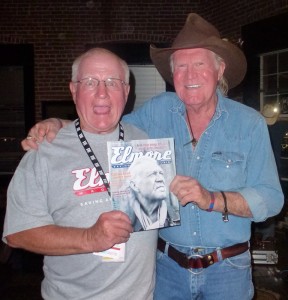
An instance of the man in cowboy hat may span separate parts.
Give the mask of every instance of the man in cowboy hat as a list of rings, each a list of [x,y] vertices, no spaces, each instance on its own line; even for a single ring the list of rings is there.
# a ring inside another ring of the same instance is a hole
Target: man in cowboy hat
[[[281,189],[265,120],[260,114],[251,108],[227,98],[226,93],[228,89],[237,86],[245,76],[246,68],[246,60],[241,50],[230,42],[221,38],[217,29],[197,14],[190,13],[184,26],[177,36],[171,48],[161,49],[151,46],[151,58],[156,67],[165,80],[174,85],[176,93],[167,92],[154,97],[138,110],[129,115],[125,116],[125,120],[145,130],[151,138],[175,137],[177,175],[171,184],[170,189],[177,197],[181,204],[181,225],[170,228],[160,229],[158,243],[156,289],[154,295],[154,299],[206,299],[210,300],[235,299],[250,299],[254,296],[251,272],[251,258],[248,250],[251,231],[251,221],[259,222],[279,213],[283,205],[283,194]],[[56,119],[49,122],[45,122],[30,130],[30,134],[40,142],[47,133],[52,138],[59,123]],[[23,148],[36,147],[31,139],[23,142]]]

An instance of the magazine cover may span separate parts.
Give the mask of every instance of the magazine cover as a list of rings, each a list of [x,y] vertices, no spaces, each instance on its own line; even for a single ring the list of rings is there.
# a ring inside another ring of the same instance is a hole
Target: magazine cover
[[[108,151],[110,182],[111,196],[114,209],[121,210],[128,214],[130,218],[135,231],[140,231],[172,226],[180,225],[179,203],[177,199],[169,190],[170,183],[176,174],[175,162],[174,139],[170,138],[165,138],[161,139],[155,139],[124,141],[116,141],[108,142]]]

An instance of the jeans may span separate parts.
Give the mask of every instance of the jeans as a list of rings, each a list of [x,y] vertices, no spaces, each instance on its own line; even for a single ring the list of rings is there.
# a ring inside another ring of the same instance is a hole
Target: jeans
[[[185,269],[181,267],[173,260],[165,254],[158,250],[157,255],[156,282],[156,286],[154,294],[154,300],[205,300],[249,300],[253,298],[254,293],[254,289],[252,281],[251,256],[249,251],[234,257],[220,261],[205,269]]]

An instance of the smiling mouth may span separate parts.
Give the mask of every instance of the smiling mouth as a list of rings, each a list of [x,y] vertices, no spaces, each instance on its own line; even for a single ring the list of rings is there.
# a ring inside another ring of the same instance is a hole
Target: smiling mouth
[[[185,85],[185,87],[193,89],[199,88],[202,86],[198,84],[192,84],[190,85]]]

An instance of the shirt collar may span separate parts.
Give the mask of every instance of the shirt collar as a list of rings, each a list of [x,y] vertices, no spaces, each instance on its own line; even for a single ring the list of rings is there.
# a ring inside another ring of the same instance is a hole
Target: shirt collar
[[[137,201],[135,201],[134,206],[134,210],[135,214],[139,220],[144,230],[155,229],[155,228],[159,228],[164,227],[167,216],[167,205],[165,201],[163,200],[162,200],[159,206],[158,211],[158,217],[157,221],[153,223],[148,215],[146,215],[143,209],[141,209],[140,203]]]

